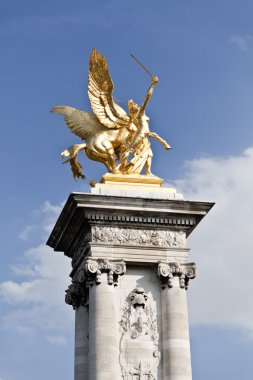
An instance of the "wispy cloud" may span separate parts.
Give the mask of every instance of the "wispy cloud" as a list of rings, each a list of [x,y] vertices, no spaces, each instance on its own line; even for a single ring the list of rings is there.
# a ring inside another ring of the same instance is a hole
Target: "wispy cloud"
[[[252,36],[250,35],[243,36],[239,35],[233,35],[229,38],[229,42],[234,44],[242,50],[244,51],[248,50],[249,44],[252,40]]]
[[[71,269],[70,261],[62,254],[54,254],[52,250],[44,244],[40,244],[27,250],[17,264],[12,267],[13,275],[9,280],[0,283],[0,301],[7,305],[7,310],[0,315],[0,324],[2,329],[13,331],[23,334],[38,334],[43,331],[47,332],[47,340],[53,344],[64,345],[63,332],[72,326],[73,320],[73,313],[71,309],[64,304],[65,289],[69,286],[69,273]],[[43,238],[46,233],[51,229],[62,205],[54,206],[50,202],[46,201],[39,209],[33,212],[36,217],[38,234]],[[20,276],[22,280],[17,281],[15,276]]]
[[[29,241],[31,237],[31,235],[35,232],[36,228],[36,226],[32,225],[26,225],[23,230],[19,233],[18,237],[22,240],[25,241]]]
[[[253,229],[252,216],[253,192],[253,146],[238,156],[223,158],[205,158],[188,162],[186,166],[186,177],[176,183],[187,199],[215,201],[216,205],[192,235],[190,239],[190,245],[192,249],[192,260],[197,261],[198,275],[196,280],[192,281],[190,289],[191,296],[190,305],[190,320],[195,324],[214,324],[223,326],[240,328],[249,331],[253,338],[253,303],[249,301],[249,294],[253,294],[252,270],[251,266],[252,260],[252,233]]]
[[[18,236],[22,240],[28,242],[33,240],[35,235],[38,239],[45,240],[48,236],[50,232],[51,232],[56,220],[60,213],[64,203],[63,201],[60,205],[52,205],[47,199],[42,205],[39,209],[33,210],[31,213],[31,218],[33,223],[26,224]]]

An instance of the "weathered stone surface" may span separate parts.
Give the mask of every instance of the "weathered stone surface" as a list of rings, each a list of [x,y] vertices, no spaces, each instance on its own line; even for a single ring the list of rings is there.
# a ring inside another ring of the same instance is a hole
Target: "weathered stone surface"
[[[180,280],[179,276],[174,275],[172,279],[172,287],[167,286],[161,289],[162,307],[162,333],[163,339],[162,344],[163,350],[163,379],[173,380],[177,380],[181,379],[190,380],[192,379],[191,366],[190,343],[189,337],[188,314],[187,309],[186,290],[180,284]]]
[[[87,308],[83,306],[77,307],[75,318],[75,357],[74,364],[75,368],[74,370],[75,376],[75,380],[81,380],[88,379],[88,354],[89,348],[88,325],[89,327],[88,319],[89,317]]]

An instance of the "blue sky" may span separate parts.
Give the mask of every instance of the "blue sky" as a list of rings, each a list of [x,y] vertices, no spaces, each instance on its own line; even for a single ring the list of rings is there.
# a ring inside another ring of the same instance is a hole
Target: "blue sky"
[[[68,166],[61,164],[60,152],[70,145],[81,141],[70,133],[60,117],[47,112],[52,106],[64,104],[88,110],[87,83],[88,59],[94,45],[106,55],[115,87],[115,96],[120,99],[141,102],[150,83],[149,78],[130,57],[130,53],[134,54],[160,79],[146,112],[151,117],[150,128],[167,140],[173,149],[168,152],[153,140],[154,159],[153,172],[173,184],[189,199],[216,201],[216,206],[194,233],[189,243],[192,249],[191,258],[198,264],[198,278],[192,282],[189,292],[189,306],[192,336],[192,348],[194,380],[251,379],[253,346],[253,306],[248,296],[253,290],[251,269],[252,265],[253,144],[253,0],[190,0],[86,1],[46,0],[42,2],[10,0],[1,5],[0,24],[1,58],[0,62],[1,82],[0,92],[2,137],[1,160],[2,193],[1,216],[0,318],[0,380],[71,379],[73,366],[73,312],[64,303],[64,290],[68,283],[69,262],[62,254],[53,254],[45,242],[64,202],[71,191],[86,191],[90,179],[98,180],[105,171],[104,166],[84,158],[82,162],[87,181],[74,183]]]

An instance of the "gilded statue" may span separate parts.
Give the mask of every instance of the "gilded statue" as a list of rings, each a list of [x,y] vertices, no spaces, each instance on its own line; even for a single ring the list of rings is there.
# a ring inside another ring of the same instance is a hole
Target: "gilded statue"
[[[88,89],[88,95],[93,112],[88,112],[67,106],[57,106],[52,108],[51,112],[63,115],[66,123],[70,130],[84,141],[84,143],[72,145],[61,153],[62,157],[66,159],[64,163],[69,162],[71,166],[74,179],[85,178],[83,173],[81,164],[77,161],[77,156],[80,151],[84,151],[90,159],[101,162],[105,165],[110,173],[119,174],[141,174],[142,170],[145,169],[145,175],[151,176],[151,166],[153,155],[149,138],[152,137],[159,141],[165,149],[170,149],[168,143],[155,133],[150,131],[149,126],[149,119],[145,112],[155,87],[158,82],[158,78],[154,76],[134,57],[133,57],[150,75],[152,80],[141,107],[131,99],[128,102],[128,113],[121,107],[116,102],[113,97],[114,85],[108,69],[107,60],[94,48],[91,54],[89,64]]]

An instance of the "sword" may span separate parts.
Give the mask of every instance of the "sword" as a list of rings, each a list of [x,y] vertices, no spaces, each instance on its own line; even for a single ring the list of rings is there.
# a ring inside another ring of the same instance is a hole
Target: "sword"
[[[150,71],[132,54],[129,55],[145,70],[143,71],[146,71],[151,77],[152,78],[155,76],[153,75],[152,75]]]

